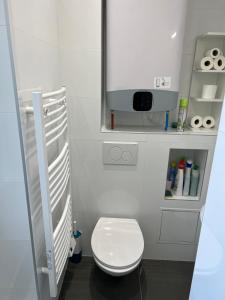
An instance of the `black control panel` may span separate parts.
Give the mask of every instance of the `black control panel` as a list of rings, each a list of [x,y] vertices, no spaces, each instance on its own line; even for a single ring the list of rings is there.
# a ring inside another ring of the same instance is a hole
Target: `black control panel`
[[[133,109],[136,111],[151,111],[153,103],[153,96],[151,92],[147,91],[138,91],[134,93],[133,100]]]

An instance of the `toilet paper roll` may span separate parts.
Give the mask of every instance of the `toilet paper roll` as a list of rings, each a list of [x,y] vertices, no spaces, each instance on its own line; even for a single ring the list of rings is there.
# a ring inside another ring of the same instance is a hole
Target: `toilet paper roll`
[[[210,57],[205,57],[201,59],[199,67],[201,68],[199,69],[205,70],[209,70],[213,69],[214,65],[214,60]]]
[[[210,129],[214,127],[215,125],[215,119],[213,117],[209,116],[208,116],[204,118],[203,121],[203,127],[207,129]]]
[[[223,53],[221,49],[217,48],[212,48],[214,49],[211,49],[206,52],[206,56],[208,56],[214,59],[220,56],[223,56]]]
[[[201,97],[205,99],[214,99],[216,96],[217,89],[217,85],[203,85],[202,91],[202,95]]]
[[[217,57],[214,61],[214,69],[217,70],[224,70],[225,68],[225,58],[224,56],[221,56]]]
[[[195,117],[194,115],[191,119],[190,123],[191,127],[195,129],[196,128],[200,128],[203,124],[203,120],[201,116],[196,115]]]

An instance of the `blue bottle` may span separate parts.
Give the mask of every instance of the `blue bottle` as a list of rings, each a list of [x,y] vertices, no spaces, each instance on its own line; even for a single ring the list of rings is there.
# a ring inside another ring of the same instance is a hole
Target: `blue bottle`
[[[175,185],[176,178],[177,172],[177,164],[174,160],[171,164],[169,171],[169,179],[172,183],[171,184],[171,188],[173,189]]]

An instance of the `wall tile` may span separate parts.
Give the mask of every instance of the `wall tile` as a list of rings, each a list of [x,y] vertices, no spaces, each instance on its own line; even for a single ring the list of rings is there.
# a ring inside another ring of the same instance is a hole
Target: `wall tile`
[[[23,180],[23,170],[21,156],[20,143],[18,130],[17,117],[15,113],[0,113],[0,134],[2,143],[0,149],[0,166],[1,164],[0,173],[0,180],[9,181],[14,181]]]
[[[99,139],[100,137],[101,126],[100,122],[101,116],[101,98],[85,98],[75,97],[74,95],[76,91],[68,86],[68,94],[70,105],[69,111],[70,115],[70,125],[71,123],[70,130],[70,134],[72,138],[79,139]]]
[[[18,30],[15,30],[15,38],[14,43],[15,47],[14,51],[19,79],[19,84],[18,88],[23,90],[32,89],[40,87],[44,90],[53,90],[59,87],[59,65],[58,63],[59,59],[59,55],[58,48],[47,43],[32,37],[28,34]]]
[[[0,29],[0,56],[1,60],[0,69],[0,80],[1,84],[0,93],[0,100],[1,104],[0,108],[0,112],[15,112],[15,106],[14,91],[11,66],[10,58],[8,48],[7,28],[5,26],[1,26]]]
[[[10,6],[12,14],[12,18],[13,26],[21,31],[25,32],[31,36],[51,44],[57,45],[58,41],[58,30],[57,32],[58,24],[57,25],[58,18],[58,12],[56,2],[55,0],[41,0],[37,1],[33,0],[22,0],[18,1],[10,0]],[[26,18],[24,15],[24,8],[26,11]]]
[[[4,4],[4,0],[0,0],[0,26],[5,25],[6,24],[5,15]]]
[[[179,91],[180,97],[188,97],[189,95],[189,88],[191,79],[193,62],[193,56],[188,54],[184,54],[182,64],[180,78],[180,87]]]
[[[101,28],[101,0],[84,1],[76,0],[71,0],[63,1],[65,0],[60,0],[60,13],[59,20],[60,24],[59,28],[60,36],[60,47],[65,48],[71,47],[78,50],[81,49],[94,49],[101,50],[101,34],[100,36]]]
[[[224,0],[218,0],[214,1],[208,0],[198,0],[196,1],[192,1],[192,9],[195,10],[199,9],[202,10],[220,10],[225,9],[225,4]]]
[[[26,198],[24,182],[0,182],[0,196],[1,194],[0,203],[1,207],[0,214],[0,240],[28,240],[30,237],[28,218]]]
[[[206,4],[204,9],[196,9],[192,8],[192,9],[189,16],[188,14],[188,19],[187,23],[185,36],[184,43],[184,53],[190,54],[194,54],[194,49],[196,37],[204,33],[209,32],[225,32],[224,11],[225,10],[219,9],[217,8],[217,4],[214,3],[216,2],[211,2],[214,4],[214,8],[210,9]]]
[[[2,241],[0,247],[1,251],[0,260],[0,270],[1,268],[0,277],[0,288],[10,288],[27,289],[31,289],[35,288],[34,276],[33,275],[34,270],[33,269],[32,252],[31,248],[30,241]],[[16,227],[15,229],[15,235],[16,233]],[[4,270],[4,272],[1,271]]]
[[[62,49],[62,74],[63,82],[68,86],[72,86],[75,93],[73,96],[85,97],[90,98],[101,98],[101,51],[77,51],[71,48],[72,49]]]
[[[0,294],[2,298],[2,299],[7,300],[37,300],[36,289],[26,289],[28,288],[20,289],[14,289],[16,288],[8,289],[3,288],[5,289],[0,288]]]

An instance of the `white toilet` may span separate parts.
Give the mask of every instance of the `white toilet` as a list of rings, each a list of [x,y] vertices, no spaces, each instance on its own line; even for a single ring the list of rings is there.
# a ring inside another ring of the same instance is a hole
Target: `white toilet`
[[[131,272],[138,266],[141,261],[144,249],[144,241],[142,232],[136,219],[131,219],[107,218],[100,218],[98,221],[92,234],[91,243],[93,255],[95,261],[98,266],[105,272],[113,276],[122,276],[127,274]]]

